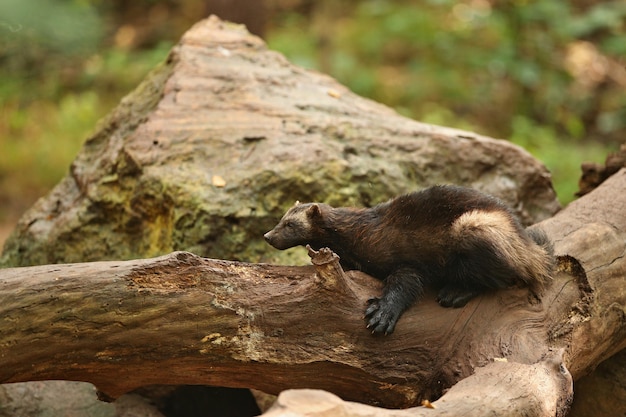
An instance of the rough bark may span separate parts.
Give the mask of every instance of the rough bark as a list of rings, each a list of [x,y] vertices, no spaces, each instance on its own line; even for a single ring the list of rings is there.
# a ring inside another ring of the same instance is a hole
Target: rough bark
[[[14,268],[0,271],[0,362],[0,382],[52,379],[88,380],[112,397],[147,384],[201,384],[256,388],[273,394],[289,388],[327,389],[345,399],[387,407],[405,407],[436,399],[447,388],[455,386],[435,404],[441,410],[461,410],[462,405],[482,398],[481,389],[491,394],[480,403],[487,409],[502,412],[505,405],[508,415],[552,415],[565,411],[571,392],[566,365],[575,380],[594,369],[601,361],[626,347],[625,292],[626,252],[626,170],[622,170],[593,191],[541,225],[554,242],[560,265],[552,284],[539,301],[531,302],[525,289],[512,289],[480,296],[461,309],[443,309],[434,302],[431,294],[403,315],[393,335],[375,338],[365,329],[362,314],[366,300],[379,292],[380,283],[362,273],[337,271],[335,257],[325,252],[313,254],[315,266],[301,267],[278,266],[205,259],[181,251],[156,259]],[[511,386],[536,396],[511,395]],[[346,415],[368,415],[359,412],[346,411]]]
[[[453,386],[442,398],[434,402],[424,401],[423,406],[399,410],[386,410],[357,403],[347,402],[325,391],[302,390],[291,390],[281,393],[274,406],[263,415],[267,417],[320,416],[346,416],[361,417],[370,416],[393,417],[416,417],[423,416],[436,417],[451,416],[482,417],[486,415],[521,416],[562,416],[566,413],[571,396],[571,376],[562,364],[562,350],[549,353],[545,359],[533,365],[497,361],[478,369],[476,373]]]
[[[581,166],[582,174],[579,180],[579,191],[575,194],[578,196],[582,196],[593,190],[604,181],[622,168],[626,168],[626,143],[623,143],[617,152],[612,153],[607,156],[604,164],[599,164],[590,162],[584,163]]]

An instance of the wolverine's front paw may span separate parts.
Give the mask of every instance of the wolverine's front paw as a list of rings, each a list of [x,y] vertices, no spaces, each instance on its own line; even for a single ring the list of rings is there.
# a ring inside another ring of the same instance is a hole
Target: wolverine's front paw
[[[372,330],[372,333],[383,333],[386,335],[392,333],[401,314],[398,308],[383,299],[377,298],[372,298],[367,301],[368,305],[365,312],[365,319],[368,321],[367,328]]]

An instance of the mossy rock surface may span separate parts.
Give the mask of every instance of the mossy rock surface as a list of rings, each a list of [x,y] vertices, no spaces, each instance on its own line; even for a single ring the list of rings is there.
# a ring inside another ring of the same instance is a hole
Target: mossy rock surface
[[[88,139],[64,179],[24,215],[5,246],[1,265],[11,266],[151,257],[176,250],[187,250],[206,257],[259,262],[295,263],[306,261],[303,249],[278,252],[264,243],[262,236],[295,201],[322,201],[334,205],[370,206],[402,193],[414,191],[439,182],[472,186],[500,197],[516,210],[526,225],[552,216],[559,208],[547,169],[522,149],[507,142],[457,130],[419,123],[401,116],[385,106],[357,96],[328,76],[296,67],[243,28],[212,17],[192,27],[162,63],[96,127],[95,133]]]

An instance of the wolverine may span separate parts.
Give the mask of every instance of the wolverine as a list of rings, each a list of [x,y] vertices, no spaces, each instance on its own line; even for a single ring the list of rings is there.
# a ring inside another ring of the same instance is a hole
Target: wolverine
[[[443,307],[462,307],[471,299],[484,291],[502,289],[519,285],[528,287],[534,295],[539,295],[550,281],[554,260],[550,242],[540,229],[525,229],[510,209],[499,199],[470,188],[451,185],[436,185],[420,191],[400,196],[370,208],[335,208],[323,203],[297,203],[289,209],[276,226],[264,235],[265,240],[272,246],[280,250],[307,244],[317,250],[327,246],[340,257],[340,264],[346,270],[360,270],[384,282],[382,296],[369,300],[365,313],[368,328],[374,333],[392,334],[399,317],[423,294],[425,284],[438,288],[437,302]]]

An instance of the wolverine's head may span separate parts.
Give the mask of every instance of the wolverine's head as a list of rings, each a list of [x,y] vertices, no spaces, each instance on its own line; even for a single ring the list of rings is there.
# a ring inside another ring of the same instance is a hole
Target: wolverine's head
[[[315,230],[319,230],[318,224],[322,217],[322,205],[317,203],[310,203],[302,204],[297,201],[294,206],[290,208],[275,227],[264,235],[265,240],[271,245],[277,249],[282,250],[296,246],[309,244],[320,237],[315,235]]]

